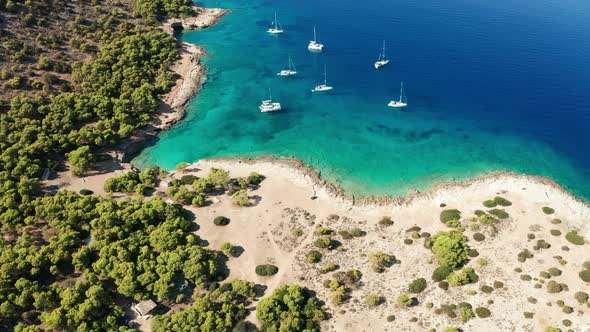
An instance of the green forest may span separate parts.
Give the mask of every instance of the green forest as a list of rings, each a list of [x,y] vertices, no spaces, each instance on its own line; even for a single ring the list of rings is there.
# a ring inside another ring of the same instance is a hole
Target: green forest
[[[181,286],[187,284],[200,291],[194,293],[194,304],[190,309],[156,319],[155,331],[169,331],[177,328],[225,331],[244,325],[243,320],[256,296],[253,283],[239,280],[224,282],[226,268],[219,253],[202,246],[200,239],[190,232],[193,224],[183,207],[164,202],[161,198],[123,200],[64,191],[51,194],[39,180],[45,170],[61,171],[68,160],[75,175],[82,175],[89,170],[99,154],[133,135],[137,129],[149,123],[162,95],[172,87],[176,79],[169,68],[179,57],[178,42],[161,30],[159,22],[167,17],[183,17],[195,15],[191,0],[0,0],[0,226],[0,330],[29,331],[130,331],[125,312],[131,303],[146,299],[155,299],[164,303],[176,303],[187,300]],[[159,169],[152,169],[105,183],[107,190],[142,193],[158,181]],[[311,301],[307,308],[323,313],[318,304]],[[324,316],[317,313],[310,321],[317,321]]]

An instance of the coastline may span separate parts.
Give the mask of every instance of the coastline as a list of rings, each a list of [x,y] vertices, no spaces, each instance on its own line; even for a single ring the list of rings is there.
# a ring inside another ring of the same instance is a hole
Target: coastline
[[[120,163],[125,163],[135,154],[142,150],[148,142],[160,132],[169,129],[183,119],[186,114],[186,104],[197,95],[202,86],[206,83],[207,73],[206,67],[200,62],[200,57],[207,54],[202,46],[180,41],[180,58],[170,70],[179,77],[169,92],[162,96],[160,103],[156,112],[153,116],[151,123],[138,131],[135,135],[115,149],[114,156]],[[230,10],[219,8],[195,7],[193,8],[198,15],[194,17],[169,19],[162,23],[162,29],[172,35],[181,30],[194,30],[206,28],[214,25]]]

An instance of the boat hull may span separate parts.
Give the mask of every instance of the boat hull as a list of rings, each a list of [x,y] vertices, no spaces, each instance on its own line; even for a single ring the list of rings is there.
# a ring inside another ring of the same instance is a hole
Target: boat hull
[[[276,74],[279,76],[284,76],[284,77],[288,76],[292,76],[297,74],[297,72],[295,71],[287,70],[283,70],[280,72]]]
[[[284,32],[283,30],[277,29],[271,29],[267,30],[268,33],[273,34],[280,34]]]
[[[333,87],[332,87],[326,86],[328,87],[317,87],[311,90],[311,92],[325,92],[333,90]]]
[[[379,61],[375,62],[374,67],[376,68],[374,69],[379,69],[384,66],[388,64],[389,62],[389,60],[384,60],[386,61]]]
[[[267,112],[274,112],[282,110],[281,104],[279,103],[270,103],[272,104],[267,104],[259,106],[260,111],[264,113]]]
[[[407,106],[407,103],[404,103],[396,101],[390,101],[388,104],[389,107],[396,108],[402,108]]]

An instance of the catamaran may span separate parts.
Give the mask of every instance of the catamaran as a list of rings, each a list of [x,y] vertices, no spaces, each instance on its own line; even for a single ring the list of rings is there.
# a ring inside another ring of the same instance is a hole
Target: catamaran
[[[385,41],[383,41],[383,47],[382,51],[379,56],[378,60],[374,63],[375,69],[378,69],[385,65],[389,63],[389,59],[386,58],[385,53]]]
[[[280,24],[279,20],[278,22],[276,11],[275,14],[275,18],[273,23],[273,27],[269,28],[267,31],[268,33],[275,34],[280,34],[284,32],[281,25]]]
[[[295,66],[290,56],[289,57],[289,68],[287,69],[282,70],[278,73],[276,74],[279,76],[289,76],[296,75],[297,73]]]
[[[389,108],[390,107],[399,108],[405,107],[408,105],[407,102],[407,98],[405,98],[404,87],[403,82],[401,82],[400,95],[399,101],[393,100],[388,103]]]
[[[311,92],[324,92],[329,91],[333,89],[333,87],[327,85],[327,76],[326,67],[325,65],[324,72],[324,84],[317,85],[314,89],[311,90]]]
[[[263,100],[261,105],[259,107],[260,111],[263,112],[270,112],[279,111],[283,108],[281,108],[281,104],[277,102],[273,102],[272,99],[271,89],[269,87],[269,99],[267,100]]]
[[[314,38],[313,40],[309,42],[308,49],[308,50],[317,52],[321,52],[323,49],[324,45],[320,43],[317,42],[317,37],[316,28],[314,25]]]

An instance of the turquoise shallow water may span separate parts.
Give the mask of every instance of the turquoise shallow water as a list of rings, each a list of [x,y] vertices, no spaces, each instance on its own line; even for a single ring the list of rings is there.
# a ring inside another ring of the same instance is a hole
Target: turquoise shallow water
[[[590,88],[590,31],[590,5],[580,1],[555,2],[544,0],[534,6],[523,0],[511,2],[482,1],[477,4],[456,0],[438,4],[423,0],[371,1],[363,2],[344,0],[229,1],[203,1],[203,5],[229,8],[233,11],[211,29],[183,34],[180,39],[205,46],[210,55],[203,60],[208,68],[208,83],[188,107],[190,111],[185,121],[161,135],[132,162],[140,167],[156,165],[171,169],[179,162],[215,157],[254,157],[267,154],[300,158],[320,170],[325,178],[356,194],[385,194],[402,195],[413,189],[423,190],[437,181],[473,177],[489,171],[507,170],[551,177],[579,196],[590,199],[590,139],[590,112],[585,100]],[[261,100],[267,97],[269,85],[275,98],[283,104],[284,112],[263,115],[257,108]],[[403,111],[387,108],[387,102],[398,95],[400,80],[405,82],[410,106]],[[310,89],[320,80],[324,65],[328,67],[328,81],[336,90],[326,95],[311,94]],[[314,24],[318,25],[319,39],[327,45],[322,54],[310,54],[306,48]],[[378,72],[372,68],[383,39],[387,39],[390,64]],[[292,56],[300,76],[289,79],[279,78],[274,74],[286,66],[288,54]],[[286,34],[272,37],[265,33],[276,9]]]

